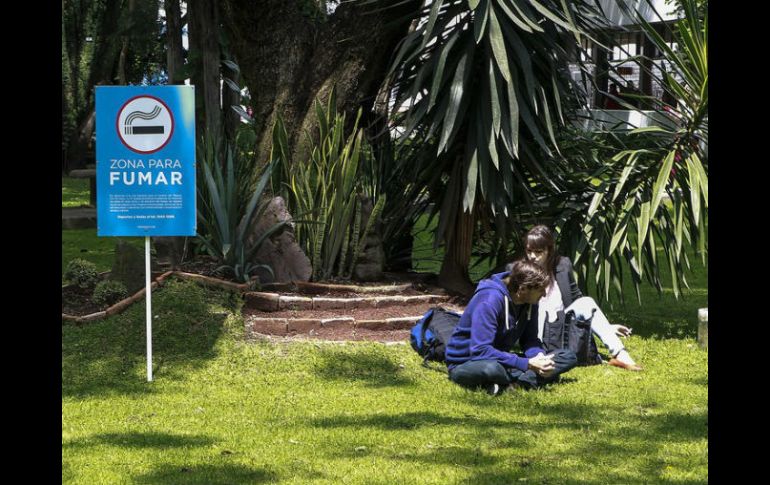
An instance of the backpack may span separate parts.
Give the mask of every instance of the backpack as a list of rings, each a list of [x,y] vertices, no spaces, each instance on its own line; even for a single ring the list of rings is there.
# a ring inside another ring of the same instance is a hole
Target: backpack
[[[586,319],[576,319],[573,311],[566,312],[559,311],[555,322],[546,321],[543,333],[543,343],[547,352],[558,349],[570,349],[577,355],[578,366],[596,365],[602,363],[591,329],[592,318]]]
[[[424,365],[429,360],[444,362],[446,345],[450,339],[455,328],[460,319],[461,315],[455,312],[447,310],[441,307],[435,307],[428,310],[416,324],[412,328],[410,334],[410,343],[412,347],[423,359]]]

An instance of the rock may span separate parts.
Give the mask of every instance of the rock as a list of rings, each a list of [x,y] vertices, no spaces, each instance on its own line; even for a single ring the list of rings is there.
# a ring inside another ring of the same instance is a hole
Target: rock
[[[697,340],[700,347],[708,351],[708,308],[702,308],[698,310],[698,317],[699,323]]]
[[[359,255],[353,269],[352,278],[359,281],[377,281],[382,280],[385,260],[385,254],[382,242],[381,233],[381,222],[377,221],[366,236],[363,250]],[[362,209],[362,231],[366,224],[373,209],[373,205],[369,199],[364,199]]]
[[[247,244],[251,245],[263,234],[277,223],[287,221],[291,222],[288,226],[265,240],[257,251],[253,259],[254,263],[268,265],[273,271],[272,276],[266,269],[258,269],[256,273],[261,283],[300,281],[308,281],[312,273],[311,263],[296,241],[292,218],[282,197],[275,197],[269,203],[260,220],[256,222],[252,231],[247,237]]]
[[[175,270],[179,269],[179,266],[183,261],[185,254],[185,237],[154,237],[152,240],[155,248],[157,264],[165,267],[169,267]]]

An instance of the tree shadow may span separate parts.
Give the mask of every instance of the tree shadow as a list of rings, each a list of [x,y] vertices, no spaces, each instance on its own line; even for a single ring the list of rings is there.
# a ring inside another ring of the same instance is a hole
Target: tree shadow
[[[324,428],[363,427],[376,428],[384,430],[395,430],[414,429],[429,426],[473,426],[481,428],[486,428],[516,425],[510,421],[491,419],[479,419],[473,416],[464,417],[446,416],[430,412],[411,412],[399,414],[379,414],[363,417],[344,415],[340,415],[328,418],[322,418],[310,420],[310,425]]]
[[[240,465],[199,465],[195,466],[161,465],[153,471],[134,479],[135,483],[144,484],[156,484],[171,485],[175,484],[186,485],[218,485],[255,484],[273,482],[278,481],[278,475],[270,470],[256,469]]]
[[[435,412],[411,412],[395,414],[372,414],[360,416],[341,415],[311,420],[308,424],[321,428],[346,428],[364,430],[365,435],[379,436],[381,432],[409,431],[411,436],[431,436],[434,441],[438,429],[462,429],[473,434],[472,442],[482,446],[454,445],[452,440],[420,444],[411,438],[402,446],[379,447],[376,443],[362,450],[360,435],[324,454],[331,459],[356,460],[404,460],[426,465],[455,465],[469,468],[470,477],[458,483],[473,484],[516,484],[521,477],[532,483],[587,483],[596,485],[610,483],[683,483],[678,479],[665,477],[660,452],[667,444],[697,442],[707,438],[707,412],[655,414],[656,406],[626,408],[622,405],[602,406],[603,411],[629,416],[610,432],[606,428],[607,414],[597,413],[596,407],[577,403],[547,403],[543,404],[518,406],[508,415],[493,419],[468,415],[446,415]],[[544,435],[566,428],[570,435],[590,433],[590,439],[571,442],[561,442],[558,450],[551,451],[537,448],[542,444]],[[611,463],[623,463],[629,460],[639,462],[629,468],[613,467]],[[575,459],[581,462],[581,476],[575,473]],[[522,450],[533,450],[531,456],[521,456]],[[586,468],[597,471],[586,479]],[[509,456],[514,462],[507,461],[501,456]],[[511,456],[506,450],[518,450]],[[610,421],[618,424],[618,418],[614,417]],[[500,398],[489,398],[497,403]]]
[[[362,348],[351,347],[350,349],[321,349],[318,353],[321,362],[314,369],[317,376],[323,379],[339,381],[360,381],[371,387],[383,387],[413,385],[413,379],[403,374],[403,366],[387,357],[381,354],[373,355]]]
[[[100,445],[106,445],[124,448],[155,448],[160,449],[186,447],[200,447],[209,446],[215,442],[212,438],[202,435],[188,436],[154,432],[132,432],[128,433],[108,433],[100,434],[62,444],[62,448],[82,448]]]
[[[437,447],[431,450],[410,453],[401,451],[395,452],[380,450],[371,450],[357,451],[351,448],[340,449],[326,453],[325,456],[330,459],[350,461],[366,458],[378,457],[387,460],[399,460],[415,462],[426,465],[449,465],[467,467],[481,467],[488,468],[496,466],[502,460],[479,448],[453,446],[449,447]]]
[[[138,302],[121,314],[81,326],[62,326],[62,396],[78,398],[97,395],[118,394],[141,394],[154,392],[152,384],[146,382],[146,318],[144,302]],[[209,307],[207,300],[220,302],[228,308],[237,303],[226,295],[201,288],[193,283],[171,280],[162,288],[153,293],[152,308],[154,316],[153,325],[153,374],[155,379],[184,379],[184,373],[177,371],[176,367],[200,366],[216,356],[214,346],[226,330],[225,325],[226,313],[215,313]]]

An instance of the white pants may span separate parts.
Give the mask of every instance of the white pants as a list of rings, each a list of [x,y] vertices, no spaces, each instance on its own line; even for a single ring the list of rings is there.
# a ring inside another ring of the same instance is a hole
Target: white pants
[[[611,356],[616,356],[624,347],[607,318],[598,306],[593,298],[589,297],[581,297],[573,302],[570,306],[565,309],[565,312],[574,311],[576,319],[591,320],[591,328],[594,334],[596,334],[609,351]]]

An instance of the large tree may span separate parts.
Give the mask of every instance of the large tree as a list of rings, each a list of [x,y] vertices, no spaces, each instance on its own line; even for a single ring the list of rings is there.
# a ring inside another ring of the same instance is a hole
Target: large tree
[[[397,44],[409,29],[409,21],[395,22],[419,8],[421,1],[390,1],[400,6],[381,12],[373,12],[373,8],[346,2],[331,10],[338,2],[302,0],[267,0],[256,2],[245,0],[225,0],[221,5],[221,17],[230,41],[230,49],[237,59],[243,83],[249,88],[260,159],[267,159],[272,146],[271,131],[277,115],[282,117],[287,131],[293,159],[301,159],[309,152],[304,131],[312,132],[317,121],[312,102],[317,98],[325,101],[335,85],[339,109],[346,112],[352,120],[358,108],[363,106],[366,113],[370,112],[385,75],[387,64]]]
[[[153,2],[137,2],[133,0],[63,0],[62,33],[63,87],[63,128],[66,169],[82,167],[87,161],[95,125],[94,87],[100,85],[139,83],[147,76],[158,72],[162,63],[163,47],[159,37],[158,13],[157,4]]]

